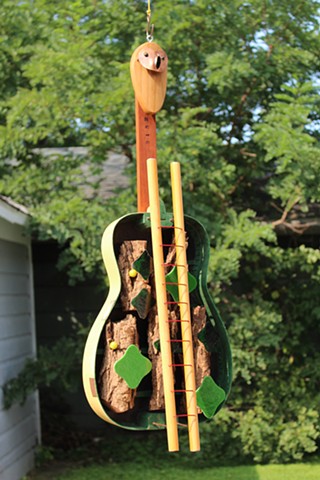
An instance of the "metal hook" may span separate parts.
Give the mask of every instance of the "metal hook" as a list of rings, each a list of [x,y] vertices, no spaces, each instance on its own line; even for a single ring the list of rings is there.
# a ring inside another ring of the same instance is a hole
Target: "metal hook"
[[[153,38],[154,28],[154,24],[152,24],[151,23],[151,13],[149,14],[148,12],[147,17],[147,23],[146,34],[146,38],[148,42],[152,42]],[[151,25],[151,27],[150,28],[150,23]]]

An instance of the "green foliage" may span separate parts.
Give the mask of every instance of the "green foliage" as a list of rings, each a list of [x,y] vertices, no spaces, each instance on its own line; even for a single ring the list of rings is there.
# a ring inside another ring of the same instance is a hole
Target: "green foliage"
[[[62,338],[52,347],[48,347],[40,346],[38,352],[37,359],[28,359],[23,369],[18,376],[8,381],[3,388],[4,394],[4,408],[9,409],[15,401],[23,404],[28,396],[37,388],[54,386],[65,391],[75,391],[79,386],[79,363],[80,365],[83,350],[84,342],[79,340],[79,337],[69,337],[67,338]]]
[[[283,93],[275,95],[275,101],[270,104],[270,111],[265,115],[263,123],[257,126],[256,140],[266,148],[265,162],[275,162],[275,174],[269,183],[268,189],[273,198],[279,198],[283,206],[290,204],[296,197],[302,205],[318,201],[320,192],[317,179],[320,166],[319,147],[317,139],[313,134],[312,119],[312,113],[319,103],[318,96],[315,86],[310,82],[300,84],[292,79],[292,85],[283,85]]]
[[[35,464],[37,468],[41,468],[41,467],[54,459],[54,456],[53,449],[49,447],[44,446],[40,446],[36,449],[35,456]]]
[[[168,163],[177,159],[182,165],[185,211],[203,223],[208,231],[212,248],[209,272],[210,285],[229,330],[234,356],[234,386],[226,408],[214,422],[203,426],[203,451],[231,461],[277,462],[303,458],[316,450],[320,432],[318,425],[320,365],[319,346],[319,319],[320,256],[312,228],[317,226],[320,199],[319,182],[320,157],[319,134],[319,3],[312,0],[253,1],[157,0],[154,4],[155,40],[167,51],[169,58],[168,90],[164,107],[157,117],[160,190],[168,211],[171,201]],[[134,101],[129,72],[130,56],[136,46],[143,41],[145,1],[72,0],[65,2],[3,0],[0,9],[0,191],[27,206],[31,214],[30,230],[40,240],[55,239],[61,246],[60,267],[68,271],[71,282],[75,283],[86,276],[102,274],[99,246],[102,232],[111,220],[134,209],[134,174],[128,169],[131,186],[107,201],[101,198],[97,177],[107,152],[113,150],[133,161],[135,157],[134,118]],[[56,382],[56,371],[51,373],[50,350],[39,351],[39,362],[31,361],[26,368],[27,387],[23,386],[23,374],[7,391],[7,398],[21,400],[35,385]],[[86,158],[72,154],[48,159],[43,147],[80,146],[89,148]],[[71,358],[60,372],[66,389],[71,385],[69,376],[74,364]]]

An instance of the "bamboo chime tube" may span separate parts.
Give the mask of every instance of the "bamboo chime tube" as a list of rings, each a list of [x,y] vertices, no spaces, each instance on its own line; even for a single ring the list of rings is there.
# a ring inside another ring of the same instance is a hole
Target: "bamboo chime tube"
[[[170,339],[170,333],[168,319],[167,295],[165,282],[164,259],[162,244],[162,234],[161,225],[160,204],[158,188],[158,182],[157,163],[155,158],[149,158],[147,161],[148,185],[150,205],[151,228],[153,256],[155,280],[157,307],[158,311],[160,343],[162,362],[163,383],[164,391],[168,449],[171,452],[179,450],[178,429],[177,423],[176,408],[174,388],[174,379],[172,365],[172,357]]]
[[[200,451],[200,443],[196,392],[195,369],[194,361],[190,306],[188,282],[188,274],[185,232],[182,191],[180,164],[177,162],[172,162],[170,166],[171,176],[172,194],[173,210],[175,233],[176,257],[178,284],[179,299],[180,319],[184,321],[181,324],[181,331],[183,351],[184,374],[185,380],[189,441],[190,451]]]

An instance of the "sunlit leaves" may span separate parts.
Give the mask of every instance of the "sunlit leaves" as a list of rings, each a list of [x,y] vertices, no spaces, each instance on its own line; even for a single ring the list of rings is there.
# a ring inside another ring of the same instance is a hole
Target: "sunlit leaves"
[[[266,114],[262,123],[257,128],[256,141],[260,142],[266,149],[265,161],[273,162],[275,174],[270,180],[269,185],[270,192],[274,198],[279,198],[285,203],[293,196],[301,196],[301,203],[316,202],[320,196],[319,182],[317,180],[320,167],[320,149],[316,138],[309,133],[312,128],[312,114],[318,107],[318,101],[314,86],[310,82],[303,84],[295,84],[291,86],[283,85],[283,93],[275,95],[276,101],[270,105],[270,111]]]

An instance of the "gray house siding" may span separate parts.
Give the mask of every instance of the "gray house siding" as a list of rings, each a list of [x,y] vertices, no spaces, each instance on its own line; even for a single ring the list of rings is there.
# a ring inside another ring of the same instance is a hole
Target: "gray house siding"
[[[16,211],[12,205],[3,204],[0,198],[0,387],[4,385],[9,379],[17,375],[24,366],[26,359],[35,356],[35,331],[32,271],[30,242],[23,234],[24,215]],[[3,392],[1,388],[0,393],[0,476],[1,480],[20,480],[34,465],[34,449],[39,440],[39,415],[37,394],[30,395],[24,405],[14,405],[8,410],[3,409]]]
[[[33,242],[33,260],[37,341],[37,345],[50,347],[63,338],[73,334],[75,322],[81,322],[84,326],[93,322],[105,300],[107,292],[98,279],[87,280],[74,286],[70,285],[68,276],[65,272],[57,269],[59,254],[59,249],[57,244],[53,242]],[[78,369],[75,373],[75,379],[78,383],[77,391],[72,393],[59,390],[59,397],[53,392],[40,392],[42,417],[43,421],[42,429],[44,439],[46,436],[47,422],[51,414],[61,415],[61,419],[74,424],[73,428],[83,430],[104,429],[106,425],[91,409],[85,397],[82,384],[81,362],[79,362]]]

